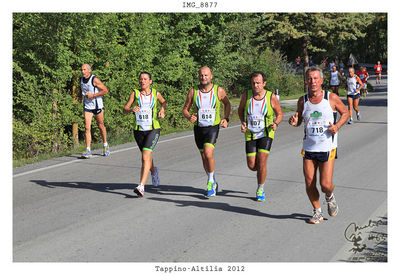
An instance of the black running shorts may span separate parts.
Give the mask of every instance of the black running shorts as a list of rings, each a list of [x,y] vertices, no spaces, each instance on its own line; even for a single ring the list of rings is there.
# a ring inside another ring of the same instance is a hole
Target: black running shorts
[[[261,152],[269,154],[272,144],[273,139],[269,137],[263,137],[258,139],[247,141],[246,142],[246,149],[245,147],[246,152],[246,156],[254,156],[258,153],[256,152]]]
[[[215,148],[219,132],[219,125],[220,124],[208,127],[204,127],[194,126],[194,133],[195,141],[196,145],[201,152],[204,150],[204,145],[209,145]]]
[[[160,134],[160,129],[154,129],[152,130],[144,131],[134,130],[134,137],[138,146],[141,152],[142,151],[144,150],[149,151],[153,151],[158,141]]]

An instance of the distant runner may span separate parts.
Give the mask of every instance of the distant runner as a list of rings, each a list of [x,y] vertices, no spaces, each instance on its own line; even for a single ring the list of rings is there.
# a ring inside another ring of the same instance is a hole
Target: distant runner
[[[382,64],[381,66],[380,60],[379,62],[378,60],[376,65],[375,63],[374,70],[375,68],[376,78],[376,84],[380,84],[381,82]]]
[[[89,158],[92,156],[91,147],[91,125],[93,116],[95,116],[100,132],[101,136],[103,140],[103,156],[108,156],[110,153],[109,146],[107,140],[107,133],[106,128],[104,124],[104,108],[102,96],[106,95],[108,91],[107,87],[101,82],[101,80],[91,73],[91,68],[89,64],[83,64],[81,68],[82,73],[82,77],[80,79],[80,84],[83,98],[84,108],[85,132],[86,151],[82,153],[81,158]]]
[[[366,67],[360,67],[360,71],[359,71],[356,73],[358,77],[359,77],[363,84],[361,88],[361,98],[365,98],[368,93],[367,88],[367,81],[369,78],[370,77],[367,71],[366,72]]]
[[[337,95],[339,95],[339,87],[341,80],[342,82],[342,77],[340,73],[336,70],[336,66],[334,66],[332,67],[332,71],[330,74],[330,85],[333,92]]]
[[[347,90],[347,96],[349,115],[349,119],[348,124],[353,124],[352,114],[353,112],[353,107],[356,112],[357,117],[357,121],[361,119],[358,106],[360,98],[360,90],[363,84],[359,77],[354,73],[354,68],[350,67],[348,70],[349,72],[349,76],[346,81],[346,86],[345,93]]]

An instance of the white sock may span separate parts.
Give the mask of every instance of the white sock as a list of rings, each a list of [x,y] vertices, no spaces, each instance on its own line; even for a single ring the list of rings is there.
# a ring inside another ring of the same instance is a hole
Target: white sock
[[[91,147],[89,147],[85,148],[89,151],[91,150]]]
[[[330,201],[334,196],[333,192],[330,197],[329,197],[325,195],[326,201]]]
[[[259,184],[258,186],[258,190],[263,190],[264,184]]]
[[[108,145],[108,143],[106,141],[103,145],[105,146],[103,147],[107,147]]]
[[[209,172],[208,175],[208,181],[210,182],[214,182],[214,170],[213,172]]]
[[[321,213],[322,212],[321,208],[317,208],[319,209],[314,209],[315,212],[320,212]]]

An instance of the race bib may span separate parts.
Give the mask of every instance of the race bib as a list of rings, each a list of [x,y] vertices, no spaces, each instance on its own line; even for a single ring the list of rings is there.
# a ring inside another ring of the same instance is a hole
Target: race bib
[[[259,132],[264,131],[265,127],[264,116],[258,115],[248,115],[247,124],[248,124],[247,126],[248,130],[254,133],[258,133]],[[268,124],[268,121],[267,122]]]
[[[323,141],[327,139],[328,135],[329,122],[325,121],[318,120],[314,121],[309,121],[306,128],[309,139],[319,142]]]
[[[199,126],[202,127],[211,126],[214,124],[215,120],[215,109],[206,108],[202,108],[198,110],[198,118]]]
[[[140,108],[140,111],[135,113],[137,125],[142,126],[151,126],[152,124],[152,109],[148,108],[142,108],[144,107]]]

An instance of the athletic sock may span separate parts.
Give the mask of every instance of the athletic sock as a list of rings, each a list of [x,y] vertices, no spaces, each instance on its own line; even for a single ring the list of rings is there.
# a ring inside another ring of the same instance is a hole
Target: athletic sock
[[[214,170],[213,172],[209,172],[208,175],[208,182],[213,182],[214,184]]]
[[[91,147],[88,147],[86,148],[88,152],[89,151],[91,150]]]
[[[256,190],[263,190],[264,184],[258,184],[258,189]]]
[[[105,148],[106,147],[108,146],[108,142],[106,142],[103,144]]]
[[[321,208],[317,208],[319,209],[314,209],[315,212],[320,212],[321,213],[322,212]]]
[[[326,201],[330,201],[334,196],[333,192],[330,197],[329,197],[325,195],[325,197]]]

